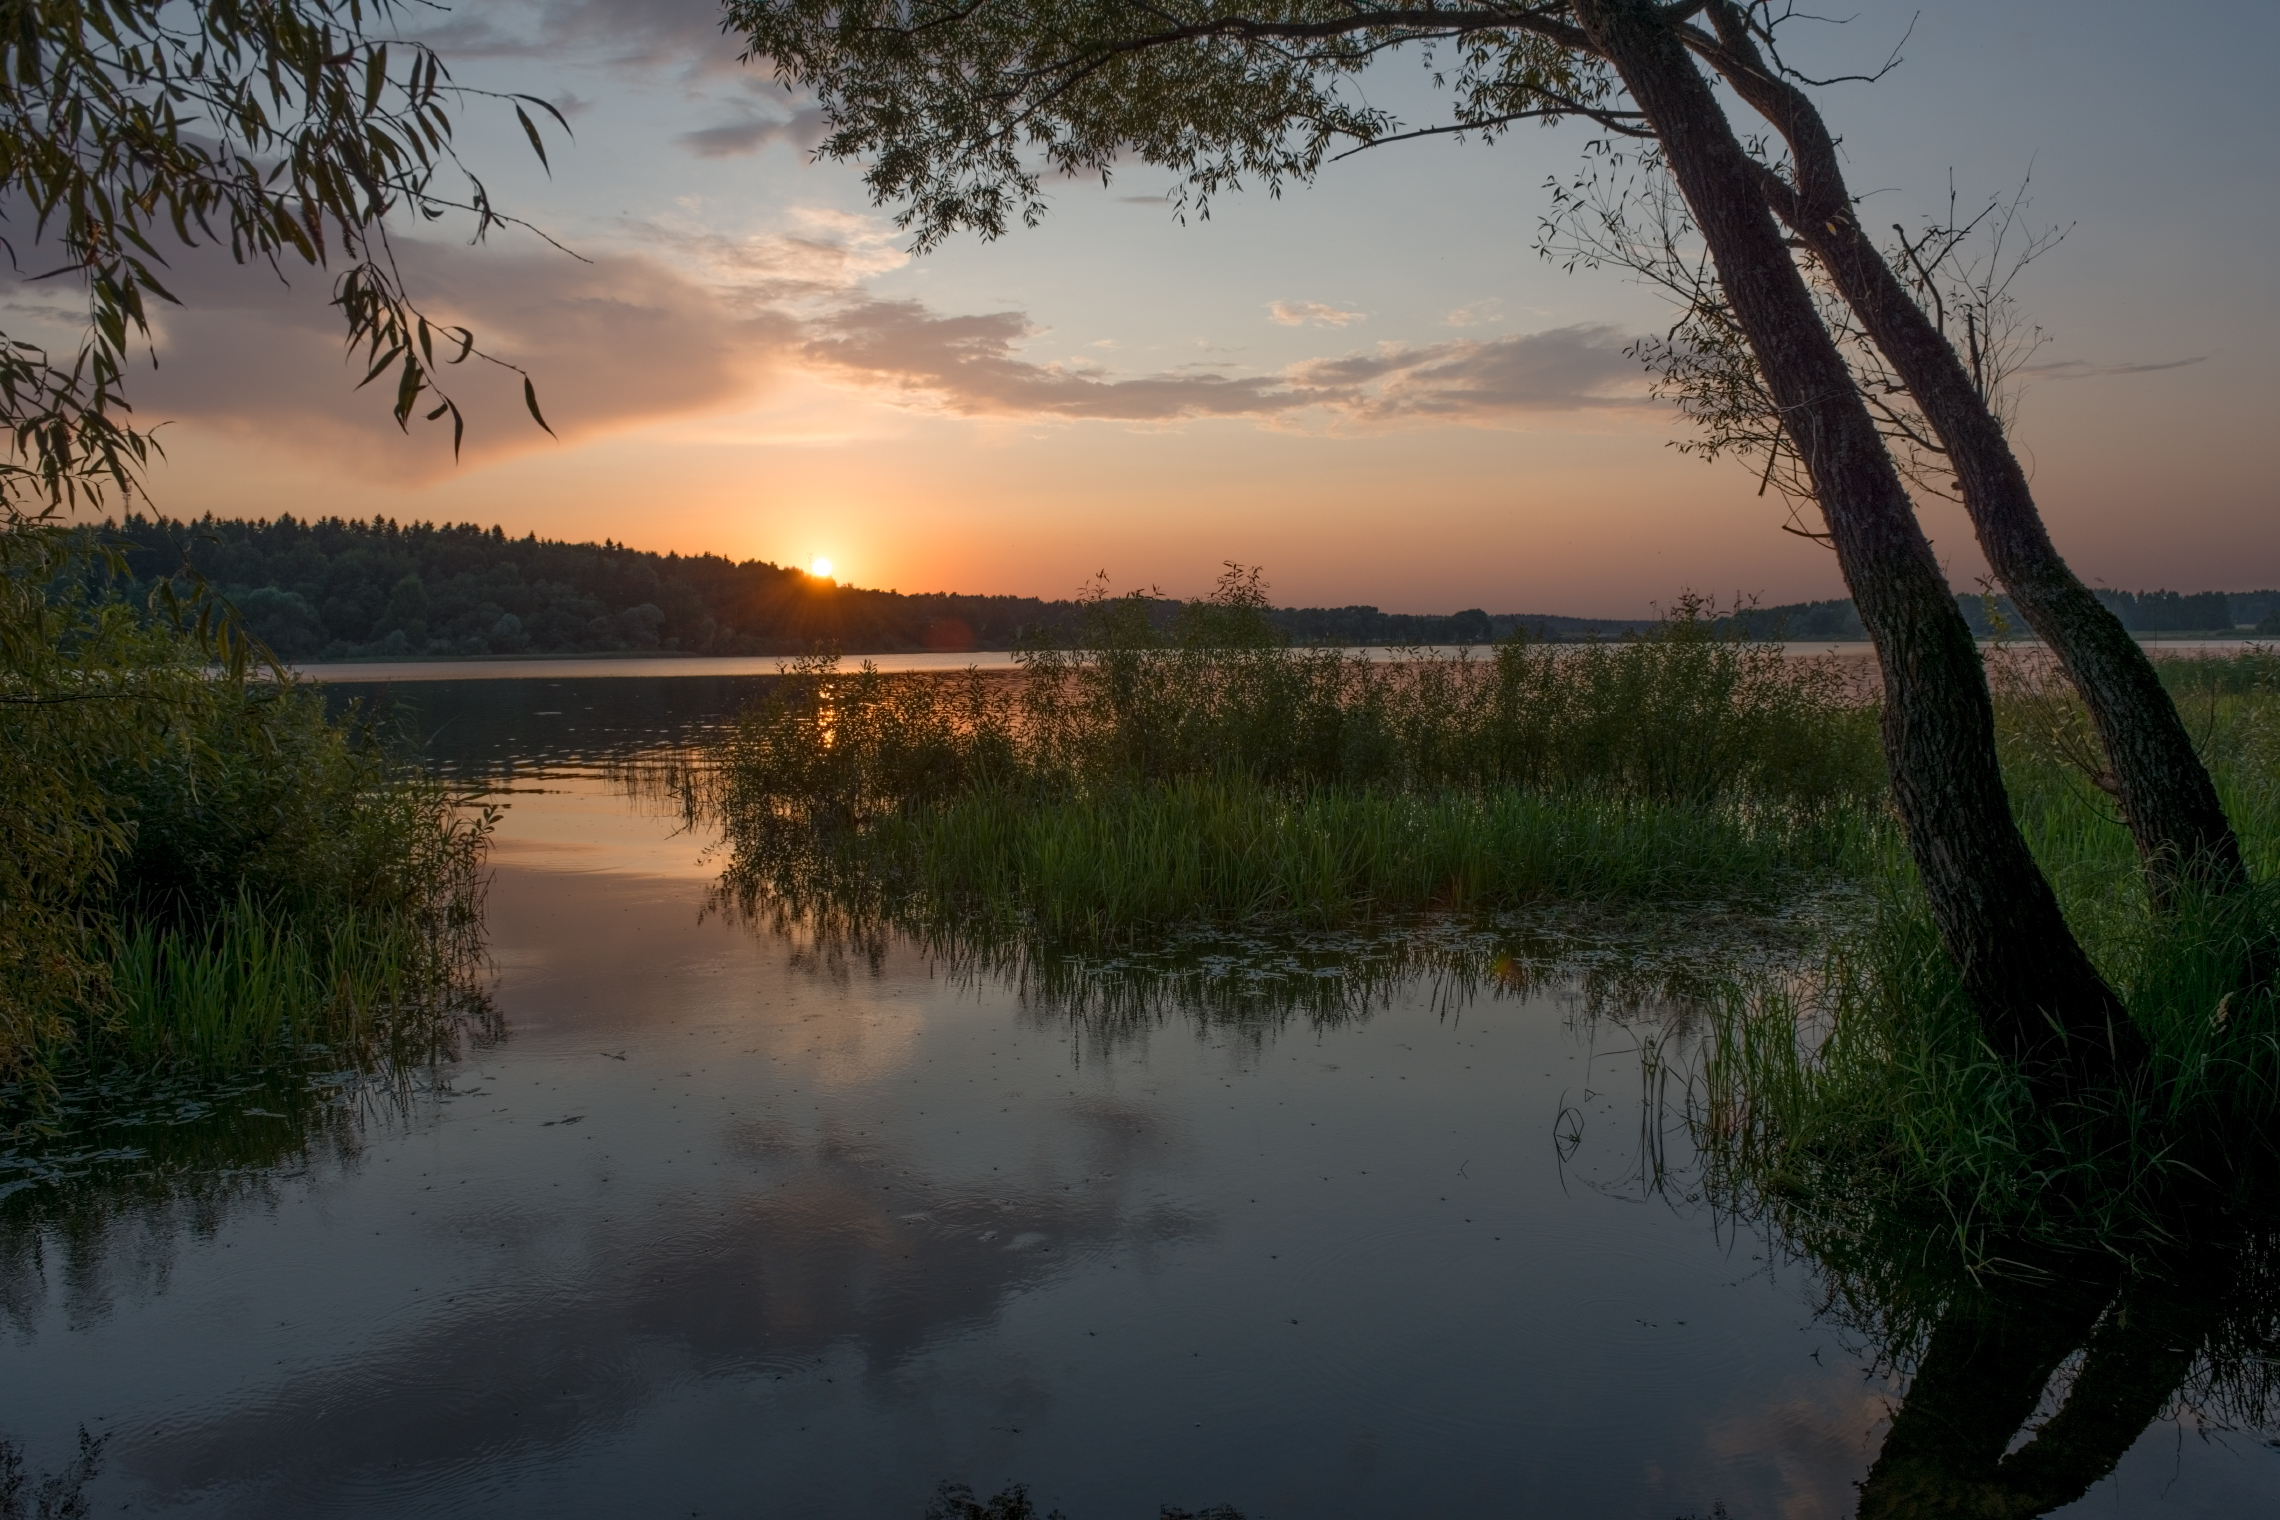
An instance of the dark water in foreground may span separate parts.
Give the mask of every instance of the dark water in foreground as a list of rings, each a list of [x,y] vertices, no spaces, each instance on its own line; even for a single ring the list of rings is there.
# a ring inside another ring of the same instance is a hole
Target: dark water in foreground
[[[1670,1134],[1642,1125],[1640,1041],[1686,1047],[1683,1021],[1593,1016],[1572,992],[1474,990],[1419,974],[1358,1018],[1240,1017],[1206,996],[1106,1030],[1049,988],[949,970],[906,943],[854,956],[704,915],[705,847],[598,775],[590,761],[641,736],[640,713],[703,726],[702,702],[624,682],[558,682],[593,736],[529,733],[498,846],[490,923],[504,1036],[293,1157],[158,1186],[120,1180],[22,1186],[0,1202],[0,1425],[37,1471],[61,1467],[80,1426],[109,1435],[92,1511],[250,1516],[848,1516],[916,1520],[937,1481],[1020,1482],[1076,1520],[1229,1504],[1257,1517],[1504,1516],[1848,1515],[1903,1388],[1866,1366],[1870,1351],[1817,1313],[1811,1274],[1675,1188],[1644,1185]],[[2271,1512],[2280,1457],[2257,1439],[2159,1418],[2072,1514],[2205,1516]],[[428,701],[497,718],[465,760],[493,763],[515,748],[504,714],[446,689]],[[1317,968],[1239,957],[1211,966],[1224,985],[1312,975]]]

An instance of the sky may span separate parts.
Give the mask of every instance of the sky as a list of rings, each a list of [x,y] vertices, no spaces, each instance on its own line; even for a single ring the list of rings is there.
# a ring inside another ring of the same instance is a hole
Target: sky
[[[497,200],[573,252],[512,230],[470,247],[442,227],[396,243],[420,298],[534,375],[557,439],[531,427],[506,372],[453,374],[472,432],[457,463],[441,426],[402,435],[344,357],[323,274],[238,269],[213,256],[181,256],[155,369],[129,379],[140,417],[167,422],[150,492],[168,515],[385,515],[804,565],[828,556],[842,582],[899,589],[1066,595],[1103,570],[1115,585],[1197,594],[1231,561],[1262,566],[1278,603],[1637,616],[1687,590],[1779,602],[1844,594],[1832,555],[1798,536],[1746,467],[1681,456],[1682,422],[1650,397],[1625,344],[1670,322],[1658,298],[1615,271],[1564,271],[1534,250],[1547,179],[1573,172],[1588,129],[1523,130],[1491,146],[1436,139],[1369,150],[1284,193],[1227,196],[1205,222],[1175,217],[1167,172],[1131,163],[1108,183],[1058,182],[1043,226],[912,255],[851,164],[814,162],[818,114],[724,40],[709,0],[464,0],[426,27],[461,82],[552,99],[572,126],[543,173],[505,113],[469,103],[461,141]],[[2190,0],[2159,10],[2095,0],[1862,0],[1844,25],[1799,26],[1795,56],[1830,75],[1900,60],[1880,81],[1819,91],[1873,225],[1904,223],[2029,186],[2026,221],[2067,235],[2020,278],[2023,312],[2049,334],[2021,396],[2016,436],[2058,546],[2093,585],[2194,590],[2280,586],[2279,494],[2266,446],[2280,392],[2275,118],[2261,70],[2280,34],[2272,7]],[[1926,529],[1959,590],[1985,574],[1959,509],[1924,502]],[[1410,62],[1369,77],[1369,95],[1422,125],[1445,109]]]

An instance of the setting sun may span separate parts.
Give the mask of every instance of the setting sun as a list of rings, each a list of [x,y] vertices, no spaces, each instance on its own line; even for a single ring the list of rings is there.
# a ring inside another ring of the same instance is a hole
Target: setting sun
[[[832,561],[826,557],[818,556],[812,560],[810,568],[811,576],[821,579],[831,578],[833,570]]]

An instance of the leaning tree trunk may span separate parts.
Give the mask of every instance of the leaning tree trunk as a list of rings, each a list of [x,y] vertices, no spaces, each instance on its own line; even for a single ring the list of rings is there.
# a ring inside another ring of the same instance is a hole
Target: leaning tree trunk
[[[1774,209],[1827,270],[1838,291],[1913,395],[1947,452],[1982,549],[2028,623],[2054,652],[2081,695],[2102,740],[2114,792],[2130,827],[2156,899],[2167,900],[2181,880],[2224,889],[2246,879],[2238,842],[2173,702],[2141,647],[2071,571],[2046,532],[2027,478],[1997,418],[1952,345],[1907,291],[1857,220],[1831,136],[1810,98],[1766,66],[1739,13],[1727,2],[1710,7],[1724,52],[1713,60],[1744,100],[1775,126],[1791,148],[1796,184],[1759,165],[1758,176]]]
[[[1885,692],[1883,736],[1896,804],[1937,925],[1989,1042],[2038,1077],[2070,1084],[2136,1076],[2145,1056],[2141,1037],[2070,931],[2010,812],[1997,764],[1991,703],[1975,643],[1945,582],[1882,440],[1804,285],[1745,153],[1700,71],[1653,0],[1575,0],[1574,11],[1595,48],[1610,61],[1655,133],[1715,261],[1719,280],[1815,487],[1846,580],[1877,651]]]

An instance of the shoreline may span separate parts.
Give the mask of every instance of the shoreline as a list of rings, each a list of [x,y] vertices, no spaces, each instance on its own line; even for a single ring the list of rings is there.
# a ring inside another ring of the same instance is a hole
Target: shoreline
[[[301,663],[287,667],[296,675],[326,685],[384,684],[399,681],[642,679],[713,677],[749,678],[778,676],[795,656],[720,656],[660,654],[599,654],[522,657],[507,659],[468,656],[385,662]],[[1020,668],[1014,651],[858,653],[843,656],[841,670],[852,675],[867,662],[883,673],[958,674],[970,669],[991,673],[1013,673]],[[2194,658],[2280,648],[2280,641],[2252,637],[2139,639],[2155,658]],[[1339,652],[1378,663],[1416,654],[1467,655],[1477,660],[1491,656],[1497,645],[1421,646],[1415,649],[1373,647],[1343,648]],[[1873,659],[1873,646],[1864,641],[1782,641],[1777,646],[1792,658]],[[1980,641],[1980,647],[2041,651],[2044,646],[2033,640]]]

